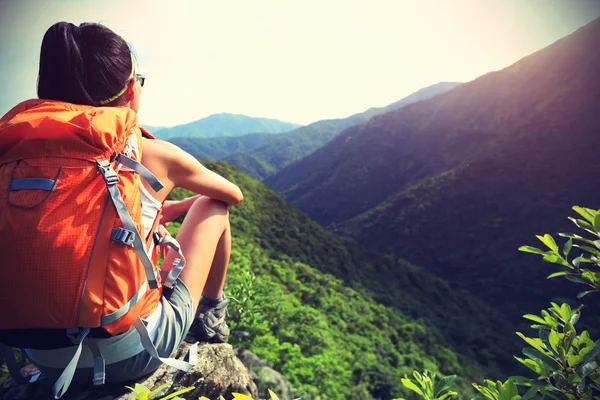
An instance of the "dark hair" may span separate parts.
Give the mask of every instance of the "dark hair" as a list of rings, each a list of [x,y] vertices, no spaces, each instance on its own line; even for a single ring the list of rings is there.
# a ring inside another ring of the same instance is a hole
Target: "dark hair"
[[[122,37],[103,25],[92,23],[84,23],[79,26],[65,22],[59,22],[50,27],[46,32],[42,42],[38,77],[37,94],[40,99],[48,99],[95,106],[104,105],[110,106],[119,104],[122,96],[106,104],[100,103],[116,95],[125,87],[132,72],[133,64],[132,54],[127,43]]]

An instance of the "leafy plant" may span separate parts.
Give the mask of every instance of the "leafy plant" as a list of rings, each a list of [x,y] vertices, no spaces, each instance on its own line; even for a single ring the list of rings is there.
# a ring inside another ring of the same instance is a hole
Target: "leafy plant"
[[[125,386],[135,393],[135,400],[149,400],[170,385],[165,384],[152,391],[143,385],[136,383],[135,387]],[[191,391],[196,388],[192,386],[180,390],[162,397],[157,400],[186,400],[178,396]],[[233,392],[232,395],[232,400],[255,400],[251,397],[244,394]],[[274,392],[269,389],[270,399],[268,400],[279,400],[278,396]],[[200,400],[210,400],[207,396],[202,396],[197,399]],[[226,400],[223,396],[219,396],[219,400]]]
[[[581,298],[591,293],[600,292],[600,269],[589,269],[593,268],[600,268],[600,212],[589,208],[576,206],[572,208],[584,219],[568,217],[570,221],[587,234],[592,234],[593,239],[572,233],[559,233],[559,236],[569,238],[560,250],[554,238],[548,234],[535,236],[549,249],[545,251],[531,246],[520,246],[519,251],[542,255],[544,261],[560,265],[565,269],[548,275],[548,279],[564,276],[569,281],[586,285],[588,289],[579,293],[576,297]],[[568,259],[574,246],[582,251],[578,256]],[[590,268],[583,267],[589,263]]]
[[[574,309],[568,304],[559,304],[552,302],[550,308],[541,311],[540,315],[526,314],[524,318],[534,323],[530,327],[538,330],[538,337],[528,337],[520,332],[516,334],[529,345],[522,350],[524,358],[514,357],[523,365],[536,373],[536,379],[520,376],[512,376],[504,382],[499,381],[485,380],[482,385],[475,383],[471,384],[481,394],[475,399],[490,400],[537,400],[546,398],[560,400],[591,400],[600,398],[600,340],[594,342],[586,330],[578,334],[575,325],[580,320],[582,305]],[[558,235],[568,239],[561,249],[550,234],[536,236],[549,250],[543,250],[530,246],[520,246],[519,251],[541,255],[544,261],[563,266],[563,270],[549,275],[548,280],[562,276],[573,282],[585,285],[588,290],[578,293],[578,298],[600,291],[600,270],[591,268],[600,268],[600,211],[577,206],[572,208],[584,219],[569,218],[577,227],[584,231],[586,236],[592,234],[593,239],[573,233],[562,233]],[[422,375],[414,371],[415,381],[404,378],[401,383],[424,399],[437,398],[431,396],[449,395],[453,381],[448,383],[447,392],[437,392],[428,370]],[[581,253],[575,257],[572,254],[573,248],[581,249]],[[583,268],[582,264],[590,264],[590,268]]]
[[[228,324],[232,332],[232,334],[230,342],[236,346],[254,338],[260,332],[268,330],[266,321],[260,306],[260,299],[264,298],[257,288],[256,282],[257,278],[255,274],[247,268],[238,274],[232,277],[227,284],[226,291],[229,295],[228,298],[233,300],[229,307]]]
[[[456,375],[446,376],[435,382],[435,373],[434,373],[426,369],[422,375],[416,371],[413,372],[414,380],[409,379],[405,377],[401,379],[402,384],[407,388],[418,394],[422,398],[426,400],[441,400],[454,398],[458,393],[451,390],[456,379]],[[400,398],[395,399],[396,400],[405,400]]]

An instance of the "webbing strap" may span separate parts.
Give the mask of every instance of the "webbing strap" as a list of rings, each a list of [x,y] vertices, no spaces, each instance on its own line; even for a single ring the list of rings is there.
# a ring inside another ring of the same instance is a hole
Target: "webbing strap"
[[[133,246],[145,269],[147,279],[151,289],[158,289],[158,284],[153,264],[149,256],[146,251],[144,244],[132,218],[130,216],[124,201],[116,184],[119,179],[116,172],[108,160],[102,160],[97,163],[99,169],[106,183],[107,188],[112,201],[121,220],[125,229],[134,233]]]
[[[8,189],[12,191],[23,190],[39,190],[52,191],[56,183],[56,180],[47,179],[41,178],[23,178],[21,179],[15,179],[10,182],[10,189]]]
[[[159,244],[168,246],[178,253],[179,257],[174,261],[171,269],[166,279],[163,283],[163,285],[169,288],[173,288],[178,277],[185,266],[186,260],[181,249],[181,247],[177,240],[170,235],[166,235],[160,239]]]
[[[102,385],[105,383],[105,360],[103,357],[98,344],[96,340],[92,340],[87,343],[94,358],[93,371],[93,386]]]
[[[156,192],[158,192],[163,189],[164,186],[153,173],[140,163],[133,159],[122,153],[118,155],[117,161],[126,167],[131,169],[138,173]]]
[[[166,358],[160,356],[150,337],[147,329],[142,320],[138,317],[134,324],[134,325],[140,336],[141,342],[146,351],[154,358],[170,366],[186,372],[197,365],[197,347],[198,343],[196,343],[189,348],[189,362],[172,358]]]
[[[9,371],[12,378],[16,383],[21,384],[25,384],[30,382],[21,373],[20,369],[18,365],[12,348],[1,343],[0,344],[0,366],[4,358]]]
[[[80,336],[77,341],[77,348],[71,360],[58,379],[52,388],[55,399],[62,397],[69,387],[73,378],[82,350],[82,345],[83,341],[90,331],[90,328],[85,328],[82,332]]]
[[[135,294],[130,298],[128,302],[119,309],[111,313],[101,317],[101,325],[106,325],[110,323],[115,321],[123,316],[141,299],[145,293],[148,288],[145,281]]]

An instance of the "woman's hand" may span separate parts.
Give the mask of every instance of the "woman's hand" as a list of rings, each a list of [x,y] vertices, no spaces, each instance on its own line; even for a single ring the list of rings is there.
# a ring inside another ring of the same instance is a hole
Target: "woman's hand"
[[[181,200],[169,200],[165,201],[163,206],[161,220],[161,224],[167,226],[169,222],[173,221],[178,218],[183,214],[187,212],[193,203],[197,198],[201,197],[201,194],[196,196],[191,197]]]
[[[165,259],[167,255],[170,248],[169,246],[160,243],[159,248],[159,253],[162,258]],[[158,228],[158,235],[162,238],[170,234],[167,229],[165,225],[159,223]]]

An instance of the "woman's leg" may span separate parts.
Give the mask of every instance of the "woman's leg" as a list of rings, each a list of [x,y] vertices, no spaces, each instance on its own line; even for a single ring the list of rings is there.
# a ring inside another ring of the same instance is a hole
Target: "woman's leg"
[[[228,211],[224,203],[205,197],[199,197],[190,208],[177,236],[179,242],[186,259],[186,264],[179,277],[189,290],[192,296],[195,308],[197,307],[203,292],[207,298],[221,297],[231,250],[231,237]],[[164,267],[169,270],[177,254],[171,250],[164,261]]]

